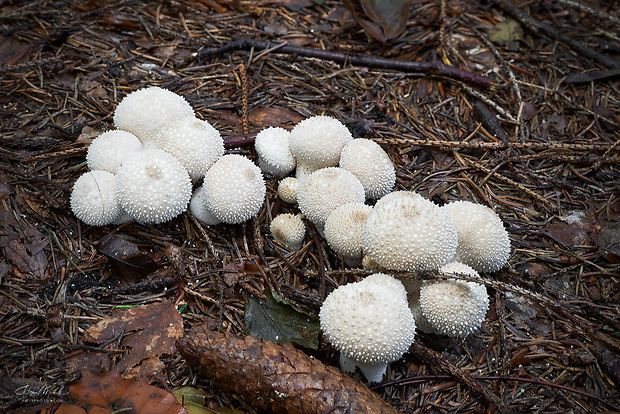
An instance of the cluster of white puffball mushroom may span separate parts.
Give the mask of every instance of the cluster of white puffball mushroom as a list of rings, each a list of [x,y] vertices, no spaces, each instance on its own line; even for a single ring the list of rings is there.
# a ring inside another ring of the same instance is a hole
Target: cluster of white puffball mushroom
[[[340,286],[327,297],[320,311],[320,324],[326,338],[340,353],[341,369],[352,372],[358,366],[369,382],[380,382],[389,362],[400,359],[413,342],[415,329],[462,339],[481,327],[489,306],[488,295],[484,284],[454,279],[424,281],[414,278],[398,280],[390,272],[409,272],[436,271],[444,275],[464,275],[475,278],[482,272],[496,272],[507,263],[510,253],[510,242],[502,221],[491,208],[468,201],[455,201],[441,207],[413,191],[394,191],[395,169],[387,153],[374,140],[354,139],[344,124],[329,116],[315,116],[299,122],[290,133],[280,128],[269,128],[257,134],[255,146],[262,171],[280,178],[278,194],[282,201],[298,207],[300,214],[285,213],[272,218],[271,229],[273,238],[291,251],[302,248],[305,235],[304,219],[312,222],[334,252],[349,266],[369,268],[376,272],[361,281]]]
[[[131,93],[121,100],[114,113],[114,129],[97,136],[89,146],[86,159],[89,170],[76,180],[71,196],[71,208],[75,215],[87,225],[100,226],[135,221],[145,224],[155,224],[169,221],[189,208],[198,219],[210,225],[221,223],[240,223],[254,217],[260,209],[265,198],[266,186],[260,169],[246,156],[232,154],[224,155],[224,142],[219,132],[208,122],[197,118],[190,104],[180,95],[159,87],[148,87]]]

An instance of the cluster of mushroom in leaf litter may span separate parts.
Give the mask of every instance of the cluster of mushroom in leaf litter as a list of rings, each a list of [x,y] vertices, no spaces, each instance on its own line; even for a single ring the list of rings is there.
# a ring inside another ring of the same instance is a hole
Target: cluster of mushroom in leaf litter
[[[438,271],[444,274],[463,274],[475,277],[481,272],[496,272],[508,262],[511,242],[499,216],[489,207],[467,201],[455,201],[440,207],[413,191],[394,191],[395,171],[390,158],[376,142],[366,139],[354,139],[344,124],[329,116],[315,116],[302,120],[290,131],[270,126],[257,134],[255,144],[258,166],[245,156],[224,153],[223,141],[218,131],[207,122],[196,118],[194,111],[183,97],[156,86],[132,92],[121,101],[114,113],[115,129],[101,134],[90,145],[87,155],[89,171],[76,180],[71,197],[71,209],[85,224],[98,226],[122,223],[133,220],[142,223],[160,223],[170,220],[189,208],[192,214],[207,225],[241,223],[255,216],[263,204],[266,191],[263,172],[279,178],[278,195],[285,202],[299,207],[300,214],[285,213],[274,217],[270,227],[273,238],[286,248],[296,250],[303,246],[306,230],[304,219],[313,223],[331,248],[351,267],[363,267],[377,271],[361,281],[340,286],[328,295],[320,310],[320,324],[326,338],[340,353],[341,368],[352,373],[358,366],[369,382],[380,382],[389,362],[399,360],[414,341],[415,329],[462,339],[480,327],[490,306],[486,286],[477,283],[456,280],[422,281],[414,278],[399,280],[390,275],[390,271]]]

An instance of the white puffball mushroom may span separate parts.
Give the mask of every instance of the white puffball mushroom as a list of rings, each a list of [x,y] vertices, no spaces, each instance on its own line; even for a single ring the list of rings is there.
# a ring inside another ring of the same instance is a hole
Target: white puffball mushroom
[[[137,136],[144,145],[153,145],[157,134],[166,123],[177,119],[196,116],[194,111],[189,103],[181,96],[171,91],[158,87],[147,87],[133,92],[124,97],[118,105],[113,116],[115,127],[132,133]]]
[[[256,135],[255,142],[255,147],[258,157],[258,164],[262,171],[273,175],[279,177],[287,175],[295,169],[296,162],[290,149],[289,142],[289,138],[290,132],[280,127],[269,127],[262,130]]]
[[[74,184],[71,195],[70,200],[71,209],[78,219],[88,225],[95,226],[102,226],[112,224],[121,217],[121,209],[115,193],[115,177],[111,172],[100,170],[93,170],[85,173],[78,178]]]
[[[392,290],[393,294],[399,300],[407,301],[407,291],[403,282],[391,275],[384,273],[374,273],[364,278],[361,282],[366,283],[372,283],[378,285],[387,287]]]
[[[200,221],[205,224],[210,226],[219,224],[221,222],[216,218],[215,218],[211,212],[207,210],[204,204],[204,192],[202,186],[200,186],[194,190],[192,196],[190,200],[189,209],[192,214]]]
[[[338,165],[342,150],[346,143],[352,139],[352,135],[346,126],[338,120],[332,117],[319,115],[308,118],[301,121],[294,127],[289,136],[289,141],[290,149],[297,163],[296,177],[302,182],[313,172],[319,169],[329,167],[334,167]]]
[[[363,241],[362,236],[363,230],[366,220],[373,207],[357,202],[353,202],[339,206],[329,214],[324,227],[324,235],[328,244],[336,254],[343,256],[348,266],[355,267],[360,266],[363,254]]]
[[[272,235],[275,240],[289,249],[294,250],[298,250],[302,247],[304,238],[306,233],[306,228],[303,221],[299,215],[289,213],[285,213],[275,216],[270,225],[270,230]]]
[[[423,314],[419,304],[420,290],[424,282],[420,279],[413,277],[401,280],[407,292],[409,307],[415,322],[416,329],[426,333],[434,333],[438,334],[440,332],[436,331]]]
[[[415,324],[406,301],[392,283],[373,282],[371,278],[367,283],[366,280],[341,286],[330,293],[321,307],[319,315],[321,328],[329,342],[341,353],[340,358],[341,368],[347,372],[359,367],[369,382],[380,382],[389,363],[400,359],[413,343],[415,331]]]
[[[301,183],[297,178],[293,177],[286,177],[279,182],[277,193],[280,198],[283,201],[290,204],[297,204],[297,196]]]
[[[116,193],[121,207],[125,211],[139,223],[157,224],[168,221],[177,216],[186,210],[192,194],[192,186],[190,178],[184,167],[174,156],[160,149],[147,149],[133,154],[125,160],[119,169],[116,178]]]
[[[395,183],[395,169],[391,160],[387,154],[377,142],[367,139],[353,139],[346,144],[342,151],[339,164],[340,167],[354,174],[361,182],[365,190],[366,198],[371,199],[378,199],[392,191]]]
[[[420,289],[419,304],[421,312],[435,332],[457,338],[463,338],[481,327],[489,307],[489,301],[486,287],[478,283],[454,280],[446,281],[426,281]],[[457,262],[453,262],[441,268],[440,272],[447,275],[452,274],[465,274],[473,276],[478,276],[477,272],[469,266]]]
[[[319,230],[322,230],[326,220],[330,213],[338,207],[351,202],[356,202],[363,203],[365,199],[365,195],[363,187],[357,178],[351,173],[343,169],[336,167],[331,167],[327,168],[323,168],[314,172],[302,183],[297,196],[297,201],[300,209],[306,218],[315,224]]]
[[[447,213],[433,203],[416,193],[408,191],[395,191],[381,198],[375,205],[366,222],[363,233],[364,240],[363,244],[364,252],[379,265],[386,269],[413,272],[438,269],[452,260],[457,247],[457,235],[455,227]]]
[[[224,223],[233,224],[242,223],[257,215],[265,199],[266,187],[260,168],[253,163],[249,158],[236,154],[227,154],[220,158],[206,173],[203,184],[203,202],[206,209],[211,212],[216,219]]]
[[[168,122],[159,132],[156,137],[156,143],[158,147],[171,154],[180,161],[187,170],[191,179],[194,183],[203,178],[206,172],[224,153],[224,143],[220,134],[209,122],[198,119],[194,117],[186,117]]]
[[[90,170],[103,170],[115,174],[125,158],[131,154],[142,149],[142,145],[139,139],[133,134],[129,132],[121,130],[111,130],[102,133],[93,140],[88,148],[86,158],[88,166]]]
[[[455,201],[445,205],[441,208],[450,216],[456,227],[458,236],[458,244],[454,258],[454,261],[466,264],[479,272],[494,272],[504,267],[510,257],[510,240],[500,217],[489,207],[468,201]]]

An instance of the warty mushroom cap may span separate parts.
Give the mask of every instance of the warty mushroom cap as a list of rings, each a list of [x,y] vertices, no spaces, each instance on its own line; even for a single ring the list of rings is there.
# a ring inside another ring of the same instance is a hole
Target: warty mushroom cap
[[[319,230],[322,230],[329,214],[339,206],[352,202],[364,203],[365,195],[363,187],[357,178],[351,173],[343,169],[336,167],[330,167],[328,168],[323,168],[312,173],[300,187],[297,197],[297,201],[300,209],[306,218],[315,224]]]
[[[342,150],[346,143],[353,138],[347,127],[338,120],[332,117],[319,115],[308,118],[301,121],[294,127],[289,136],[289,143],[291,151],[297,163],[296,177],[303,182],[312,172],[322,168],[337,166],[339,161]]]
[[[340,167],[353,173],[361,182],[365,190],[366,198],[375,200],[382,197],[392,191],[395,181],[395,170],[392,161],[379,144],[374,141],[367,139],[353,139],[346,144],[342,151],[339,164]]]
[[[399,300],[392,287],[375,283],[362,281],[341,286],[331,292],[322,305],[319,313],[320,325],[327,339],[341,354],[341,367],[345,370],[351,370],[358,366],[370,382],[380,382],[388,363],[400,359],[414,341],[415,325],[405,299]]]
[[[278,195],[282,201],[291,204],[297,204],[297,196],[301,183],[297,178],[293,177],[286,177],[279,182],[278,189]]]
[[[211,212],[207,210],[204,204],[204,192],[202,186],[198,186],[193,192],[192,196],[190,200],[189,209],[192,214],[200,221],[205,224],[210,226],[219,224],[220,222]]]
[[[218,160],[206,173],[203,184],[204,197],[203,201],[206,209],[212,213],[214,217],[222,222],[230,224],[242,223],[257,215],[265,199],[266,187],[260,168],[253,163],[249,158],[236,154],[227,154]]]
[[[133,134],[129,132],[121,130],[109,130],[96,137],[91,143],[88,148],[86,158],[88,166],[90,170],[103,170],[111,173],[116,174],[124,159],[132,153],[142,149],[142,145],[139,139]]]
[[[123,98],[114,112],[114,123],[116,128],[130,132],[137,136],[144,145],[154,145],[156,135],[165,124],[173,120],[195,115],[194,111],[189,103],[181,96],[171,91],[158,87],[148,87],[132,92]]]
[[[324,227],[324,235],[328,244],[336,254],[343,256],[346,263],[350,266],[360,266],[363,253],[362,247],[363,243],[362,234],[365,223],[368,216],[372,210],[372,207],[359,202],[353,202],[339,206],[329,214]]]
[[[93,170],[83,174],[75,181],[71,194],[70,201],[71,209],[78,219],[91,226],[102,226],[112,224],[121,217],[122,213],[115,191],[115,175],[107,171],[99,170]]]
[[[457,338],[463,338],[481,327],[489,307],[489,301],[486,286],[477,283],[455,280],[445,281],[426,281],[420,289],[419,306],[422,314],[428,321],[435,332]],[[477,272],[469,266],[457,262],[453,262],[441,268],[440,272],[444,274],[465,274],[473,276],[478,276]]]
[[[454,261],[466,264],[479,272],[494,272],[506,265],[510,255],[510,240],[500,217],[489,207],[468,201],[456,201],[447,204],[442,207],[451,218],[456,227],[458,236],[458,244],[454,258]]]
[[[406,271],[414,272],[428,270],[435,270],[451,261],[456,250],[457,240],[456,230],[452,221],[445,211],[416,193],[409,191],[395,191],[381,198],[375,205],[366,222],[363,233],[364,240],[363,245],[365,253],[378,264],[384,268],[391,270]]]
[[[258,155],[258,164],[262,171],[273,175],[279,177],[287,175],[295,169],[296,162],[290,149],[289,142],[289,138],[290,132],[280,127],[269,127],[262,130],[256,135],[255,142],[255,149]]]
[[[270,230],[272,235],[275,240],[283,245],[287,248],[293,250],[299,250],[302,246],[306,231],[305,224],[299,215],[289,213],[286,213],[275,216],[270,225]]]
[[[394,297],[402,300],[407,301],[407,291],[402,281],[389,274],[383,273],[374,273],[364,278],[361,282],[364,283],[370,283],[378,285],[387,287],[392,290]]]
[[[191,179],[195,183],[205,176],[206,171],[224,154],[224,142],[219,132],[208,122],[191,116],[173,120],[164,125],[158,133],[156,137],[156,143],[158,147],[171,154],[180,161],[187,170]]]
[[[186,210],[192,194],[192,185],[189,175],[181,163],[172,155],[160,149],[147,149],[134,153],[124,161],[116,176],[116,192],[121,208],[138,222],[155,224],[168,221],[177,216]]]

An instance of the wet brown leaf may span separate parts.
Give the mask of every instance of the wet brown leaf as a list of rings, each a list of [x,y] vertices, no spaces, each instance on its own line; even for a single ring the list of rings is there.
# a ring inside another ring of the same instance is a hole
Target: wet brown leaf
[[[188,414],[184,407],[179,404],[171,393],[157,387],[150,385],[143,379],[136,380],[130,379],[124,379],[114,370],[97,376],[89,371],[83,371],[81,379],[71,385],[67,399],[54,413],[59,414],[93,414],[117,412],[130,412],[134,414],[150,414],[154,413],[169,414]],[[45,414],[52,414],[52,410],[43,410]]]
[[[404,31],[409,17],[409,6],[412,0],[345,0],[344,3],[351,11],[360,25],[373,37],[384,44],[388,40],[396,37]]]
[[[141,251],[138,245],[127,236],[116,234],[112,234],[102,237],[96,244],[97,251],[107,257],[113,269],[117,272],[118,276],[127,281],[136,281],[159,268],[158,263],[148,254]]]
[[[269,108],[259,107],[250,111],[248,118],[251,123],[261,128],[266,128],[270,126],[277,127],[290,128],[305,118],[297,113],[287,108],[274,106]]]
[[[159,357],[163,355],[172,355],[175,349],[174,344],[175,340],[183,335],[183,326],[181,317],[173,303],[164,300],[164,302],[135,307],[124,311],[115,317],[102,320],[85,331],[83,337],[84,342],[99,344],[117,339],[119,335],[125,335],[120,343],[120,347],[129,349],[128,353],[123,355],[114,367],[116,371],[123,373],[125,377],[136,376],[148,377],[163,370],[163,363]]]
[[[47,256],[44,250],[49,244],[48,238],[38,230],[24,222],[18,223],[14,216],[10,211],[2,210],[0,213],[0,248],[5,258],[22,273],[29,273],[38,278],[44,278],[48,265],[48,261]]]
[[[551,222],[540,231],[565,247],[571,247],[586,244],[591,244],[594,228],[594,221],[592,216],[593,212],[591,210],[587,212],[579,211],[573,212],[561,218],[561,221],[555,221]]]

